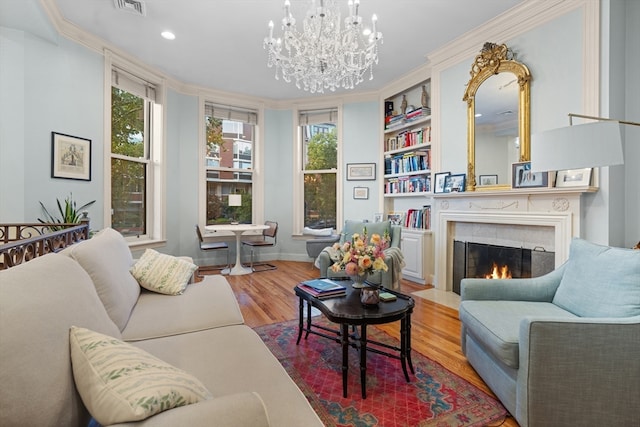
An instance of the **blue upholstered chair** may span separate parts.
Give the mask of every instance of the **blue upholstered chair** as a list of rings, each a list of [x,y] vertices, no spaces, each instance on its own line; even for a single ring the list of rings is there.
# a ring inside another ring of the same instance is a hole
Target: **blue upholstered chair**
[[[462,350],[469,362],[522,427],[607,426],[640,426],[640,287],[640,251],[596,245],[580,239],[573,239],[568,261],[551,273],[538,278],[501,280],[463,279],[461,285],[461,301],[459,309]]]
[[[401,234],[401,227],[392,225],[387,221],[379,222],[375,223],[347,220],[340,234],[340,243],[351,240],[354,233],[362,234],[365,227],[369,236],[375,234],[384,235],[385,231],[388,232],[391,239],[389,247],[385,252],[388,272],[378,272],[372,275],[368,280],[372,282],[383,286],[390,289],[399,289],[401,276],[401,271],[404,266],[404,261],[400,250]],[[346,275],[343,270],[335,274],[330,267],[334,263],[328,251],[323,250],[316,260],[316,265],[320,270],[320,274],[325,277],[345,277]]]

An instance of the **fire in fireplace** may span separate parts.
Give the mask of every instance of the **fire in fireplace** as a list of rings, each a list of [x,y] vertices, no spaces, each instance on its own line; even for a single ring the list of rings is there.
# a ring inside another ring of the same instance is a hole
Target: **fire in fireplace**
[[[463,278],[525,278],[541,276],[553,270],[555,266],[555,254],[539,248],[529,249],[470,242],[454,241],[453,266],[453,292],[460,294],[460,283]]]

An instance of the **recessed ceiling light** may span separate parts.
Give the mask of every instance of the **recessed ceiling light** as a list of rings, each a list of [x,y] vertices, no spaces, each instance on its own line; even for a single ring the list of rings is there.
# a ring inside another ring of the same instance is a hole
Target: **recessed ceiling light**
[[[169,31],[163,31],[161,34],[162,37],[168,40],[173,40],[176,38],[175,34]]]

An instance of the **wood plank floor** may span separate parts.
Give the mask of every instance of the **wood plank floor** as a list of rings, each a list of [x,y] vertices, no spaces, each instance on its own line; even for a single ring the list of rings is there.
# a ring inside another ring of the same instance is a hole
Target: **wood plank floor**
[[[298,300],[293,291],[293,287],[303,280],[318,277],[319,271],[309,262],[275,261],[278,270],[259,272],[242,276],[226,276],[238,300],[247,326],[254,327],[296,319],[298,311]],[[460,349],[460,324],[457,310],[415,297],[415,308],[412,317],[412,348],[439,363],[489,394],[494,395],[467,362]],[[427,288],[403,279],[401,287],[403,293],[409,294]],[[393,324],[377,326],[399,340],[399,325]],[[501,426],[508,427],[518,427],[517,422],[510,416]]]

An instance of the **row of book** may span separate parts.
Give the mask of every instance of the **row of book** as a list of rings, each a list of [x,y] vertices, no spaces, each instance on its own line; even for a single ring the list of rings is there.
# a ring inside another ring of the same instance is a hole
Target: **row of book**
[[[422,144],[427,144],[431,142],[431,126],[427,126],[421,128],[409,130],[401,132],[395,136],[387,139],[385,149],[385,151],[389,151]]]
[[[304,281],[297,285],[298,288],[311,295],[319,299],[330,298],[346,295],[346,287],[330,279],[323,278],[321,279],[313,279]]]
[[[419,209],[408,209],[405,216],[404,221],[404,226],[410,228],[417,228],[426,230],[431,229],[431,205],[426,205]]]
[[[418,175],[418,176],[391,178],[385,182],[385,194],[414,193],[431,191],[431,180],[430,175]]]
[[[401,127],[411,122],[430,115],[431,111],[430,107],[423,107],[408,111],[404,114],[392,115],[387,115],[385,118],[385,129],[388,130]]]
[[[396,174],[430,170],[431,150],[428,149],[394,156],[385,157],[385,174]]]

